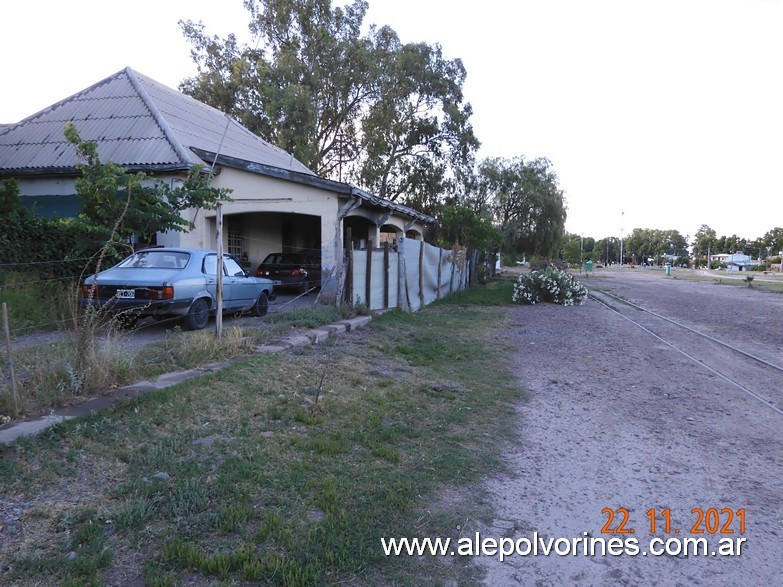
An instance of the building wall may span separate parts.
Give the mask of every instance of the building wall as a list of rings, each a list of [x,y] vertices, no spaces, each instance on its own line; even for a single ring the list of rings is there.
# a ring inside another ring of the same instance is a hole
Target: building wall
[[[336,257],[336,248],[338,200],[337,194],[325,190],[235,169],[224,167],[212,183],[214,187],[232,189],[231,200],[222,204],[224,223],[229,216],[244,215],[244,226],[248,244],[248,253],[251,263],[260,262],[267,253],[280,251],[283,243],[281,219],[285,215],[302,215],[319,218],[320,236],[317,241],[320,246],[322,267],[325,273],[334,270],[342,260]],[[180,235],[179,245],[206,248],[216,247],[215,228],[216,210],[190,210],[185,213],[186,218],[195,218],[196,229]],[[313,235],[297,234],[293,246],[311,248]],[[224,227],[223,236],[224,249],[228,247],[228,234]],[[308,225],[314,221],[301,220],[303,225]]]

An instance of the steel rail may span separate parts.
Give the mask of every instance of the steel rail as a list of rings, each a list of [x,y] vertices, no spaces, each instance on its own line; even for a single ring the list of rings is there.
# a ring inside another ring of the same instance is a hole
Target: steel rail
[[[648,313],[656,317],[673,324],[725,347],[746,357],[778,371],[783,372],[783,367],[776,365],[725,342],[709,335],[698,331],[688,326],[666,317],[613,294],[601,291],[600,294],[614,299],[646,313]],[[590,295],[594,300],[598,301],[592,293]]]
[[[641,324],[635,321],[602,300],[598,299],[595,295],[589,293],[589,297],[600,304],[649,334],[658,340],[686,357],[720,378],[729,383],[748,395],[779,414],[783,417],[783,410],[770,401],[726,376],[668,341]],[[715,339],[711,339],[727,347],[751,358],[755,358],[724,343]],[[609,294],[609,297],[614,297],[623,301],[646,312],[657,315],[652,312]],[[685,328],[692,331],[697,334],[712,338],[687,327],[683,326]],[[677,323],[661,316],[657,316],[663,319],[677,324]],[[782,371],[774,365],[769,365]],[[759,362],[767,364],[763,360]]]

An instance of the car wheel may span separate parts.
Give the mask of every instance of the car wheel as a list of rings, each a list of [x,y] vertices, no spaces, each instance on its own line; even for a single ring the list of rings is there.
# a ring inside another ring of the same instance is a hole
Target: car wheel
[[[261,317],[266,315],[268,311],[268,296],[266,292],[262,292],[259,296],[252,309],[253,316]]]
[[[309,290],[308,283],[305,281],[299,286],[298,291],[299,294],[307,294]]]
[[[193,302],[188,313],[185,317],[184,321],[184,325],[187,330],[199,330],[204,328],[207,326],[209,319],[209,308],[206,299],[202,298]]]

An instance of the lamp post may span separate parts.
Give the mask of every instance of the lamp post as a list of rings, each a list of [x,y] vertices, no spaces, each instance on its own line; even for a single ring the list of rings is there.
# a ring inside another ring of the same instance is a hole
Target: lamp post
[[[624,211],[621,211],[621,220],[620,235],[621,233],[620,242],[620,266],[622,267],[624,263],[623,246],[623,237],[624,227],[622,226],[624,218]]]

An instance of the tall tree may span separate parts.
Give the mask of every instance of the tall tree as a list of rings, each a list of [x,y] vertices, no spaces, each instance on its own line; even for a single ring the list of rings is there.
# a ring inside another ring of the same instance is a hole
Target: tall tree
[[[624,257],[638,263],[646,262],[649,258],[655,263],[662,263],[667,255],[682,259],[688,257],[688,246],[687,239],[676,230],[645,229],[635,228],[625,242],[626,251]]]
[[[331,0],[244,0],[251,17],[250,28],[258,44],[240,46],[233,34],[222,40],[206,35],[203,23],[180,22],[199,72],[182,83],[181,90],[239,119],[245,126],[292,154],[318,174],[336,179],[347,179],[382,197],[427,203],[440,198],[465,167],[471,167],[478,143],[469,122],[472,111],[461,95],[466,72],[460,60],[445,60],[439,45],[402,44],[391,27],[371,27],[365,36],[360,32],[369,5],[363,0],[357,0],[344,6],[332,7]]]
[[[473,249],[478,249],[483,251],[496,252],[500,244],[501,235],[498,229],[494,227],[489,219],[481,217],[469,208],[458,205],[450,205],[444,207],[438,218],[437,239],[442,246],[449,247],[455,243]]]
[[[401,198],[424,209],[430,209],[433,199],[453,190],[456,179],[473,166],[473,154],[479,145],[468,122],[473,110],[469,104],[463,104],[462,87],[467,74],[461,61],[444,59],[440,45],[429,46],[423,43],[402,45],[389,28],[384,31],[389,42],[379,60],[380,71],[378,100],[371,105],[362,123],[360,147],[363,157],[356,176],[358,182],[380,196],[393,200]]]
[[[563,236],[566,216],[566,207],[563,194],[558,185],[557,178],[549,160],[542,158],[526,161],[522,156],[511,160],[500,158],[491,158],[483,161],[478,165],[479,187],[477,193],[486,198],[504,238],[503,252],[522,253],[530,255],[553,256],[558,253]]]
[[[716,245],[717,235],[715,230],[706,225],[701,225],[694,236],[692,244],[694,258],[697,264],[706,264],[708,255],[720,252],[716,250]]]
[[[783,251],[783,228],[779,227],[776,227],[766,233],[761,239],[762,244],[766,250],[768,247],[769,255],[774,256],[780,255],[781,251]]]

